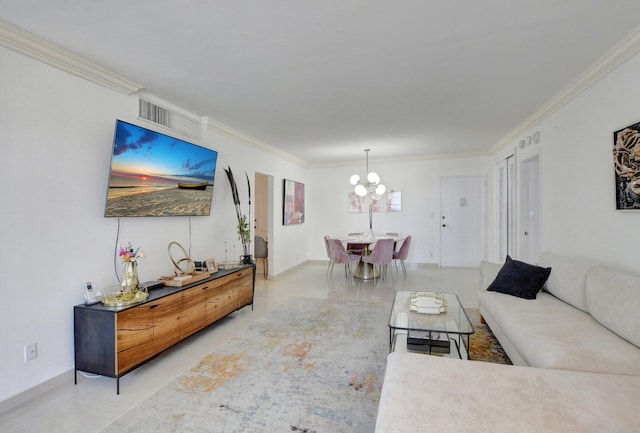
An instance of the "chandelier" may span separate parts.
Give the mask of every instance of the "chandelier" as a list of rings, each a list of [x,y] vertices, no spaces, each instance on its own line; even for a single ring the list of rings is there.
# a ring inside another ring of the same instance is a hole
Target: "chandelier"
[[[364,197],[369,193],[371,193],[371,199],[377,200],[386,192],[386,188],[381,182],[380,176],[375,172],[369,170],[369,159],[368,157],[370,149],[365,149],[366,155],[366,176],[363,183],[360,182],[360,175],[355,174],[350,177],[350,183],[355,186],[354,191],[359,197]]]
[[[373,202],[379,200],[385,192],[386,188],[381,182],[380,176],[376,173],[372,171],[369,171],[369,162],[368,157],[370,149],[365,149],[366,155],[366,177],[363,183],[360,182],[360,177],[356,173],[350,177],[350,182],[354,187],[355,194],[361,197],[364,197],[370,194],[369,214],[369,228],[371,237],[373,237],[372,220]]]

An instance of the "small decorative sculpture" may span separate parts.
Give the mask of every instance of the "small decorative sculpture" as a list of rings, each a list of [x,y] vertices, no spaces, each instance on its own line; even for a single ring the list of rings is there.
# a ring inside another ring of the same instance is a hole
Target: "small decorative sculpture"
[[[176,276],[180,276],[193,273],[195,270],[195,262],[191,259],[186,251],[181,244],[173,240],[168,246],[168,253],[171,260],[174,266],[174,271]],[[174,244],[176,246],[181,250],[184,255],[183,257],[176,261],[172,254],[171,248]]]

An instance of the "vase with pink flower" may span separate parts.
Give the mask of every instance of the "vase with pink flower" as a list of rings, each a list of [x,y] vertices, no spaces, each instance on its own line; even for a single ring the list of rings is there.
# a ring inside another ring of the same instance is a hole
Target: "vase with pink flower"
[[[142,251],[140,251],[140,247],[134,249],[129,241],[127,247],[120,247],[119,254],[124,264],[124,269],[120,281],[121,293],[135,293],[140,289],[137,269],[137,258],[143,258],[147,255]]]
[[[125,247],[120,247],[118,254],[122,261],[124,266],[119,285],[113,286],[105,290],[105,294],[102,299],[102,304],[109,306],[118,307],[130,305],[146,300],[149,295],[146,287],[141,287],[139,283],[137,268],[137,260],[146,257],[146,254],[138,248],[134,249],[130,243]]]

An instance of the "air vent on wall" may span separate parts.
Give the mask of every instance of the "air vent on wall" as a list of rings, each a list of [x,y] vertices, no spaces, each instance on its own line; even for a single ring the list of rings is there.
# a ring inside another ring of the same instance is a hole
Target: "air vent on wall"
[[[169,109],[150,102],[141,98],[139,101],[139,117],[185,135],[198,139],[200,138],[200,122],[196,120]]]

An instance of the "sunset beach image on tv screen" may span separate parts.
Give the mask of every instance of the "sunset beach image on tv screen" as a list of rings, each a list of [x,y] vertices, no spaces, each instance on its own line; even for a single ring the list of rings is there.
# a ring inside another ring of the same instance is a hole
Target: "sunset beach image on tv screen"
[[[205,216],[210,214],[217,158],[216,151],[131,124],[117,120],[111,162],[105,211],[105,217],[172,216]]]

